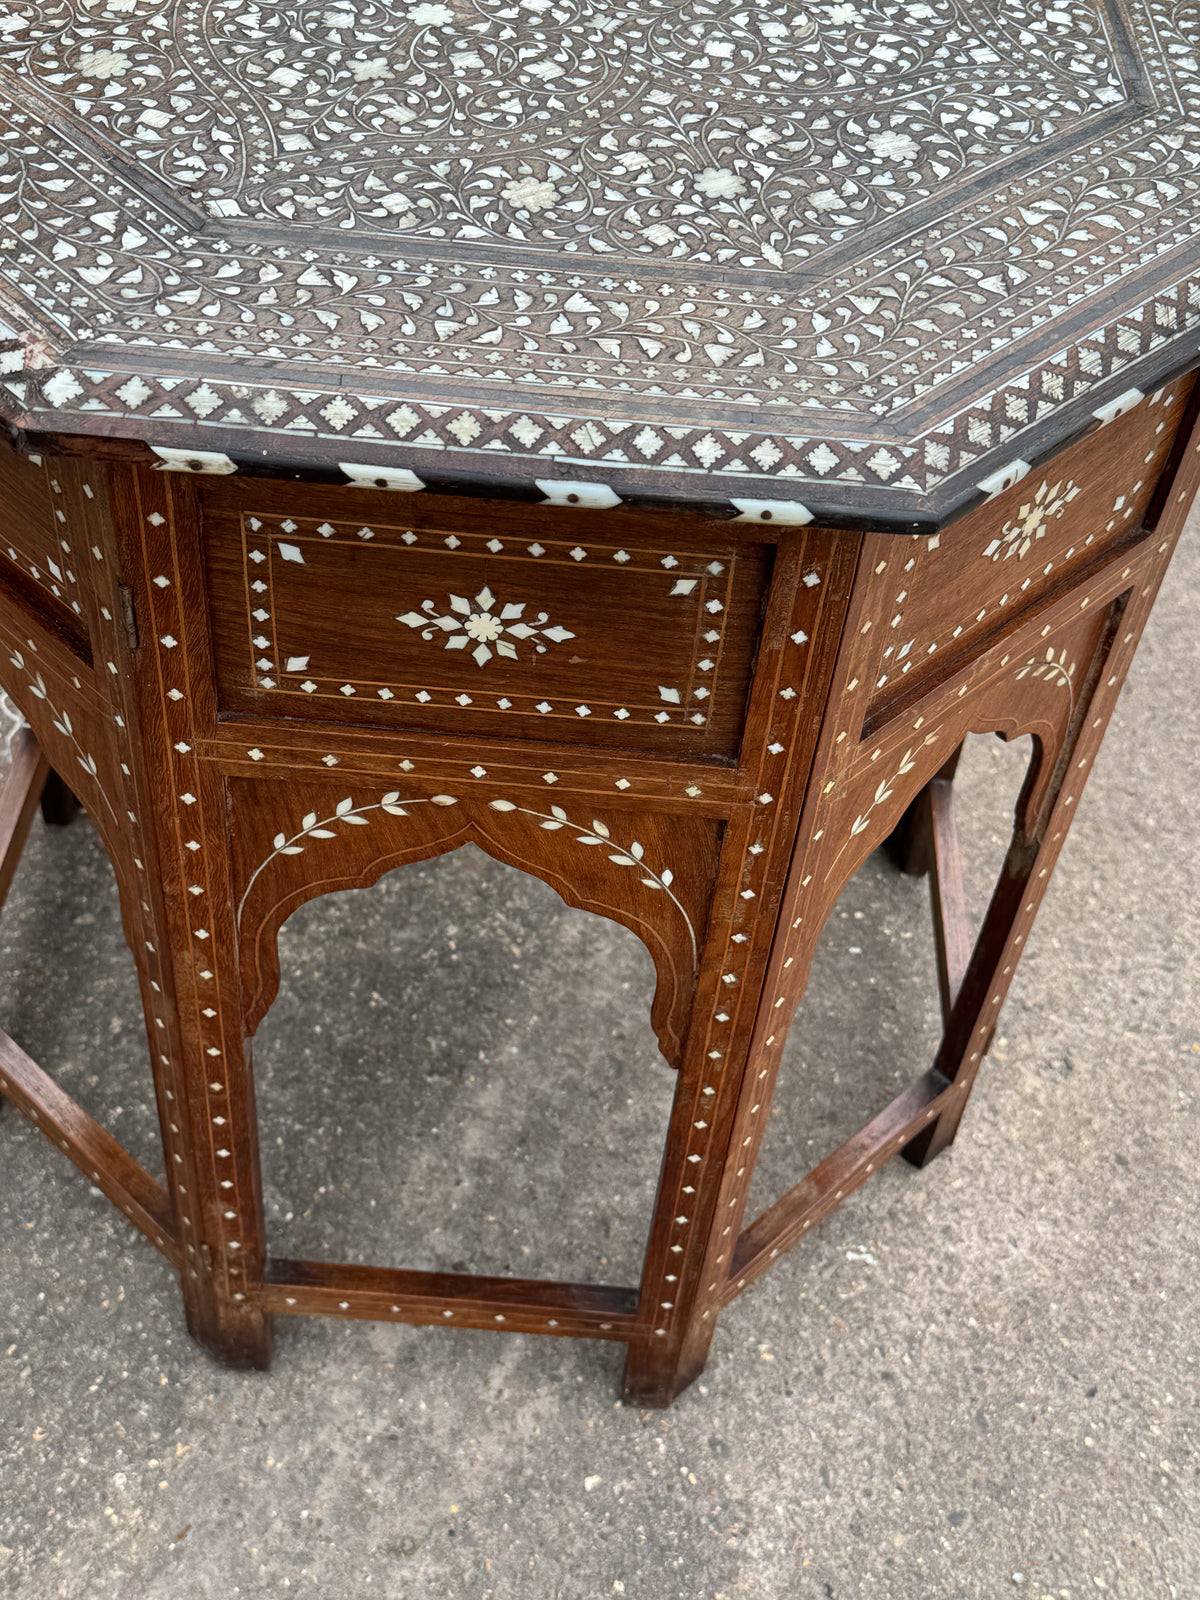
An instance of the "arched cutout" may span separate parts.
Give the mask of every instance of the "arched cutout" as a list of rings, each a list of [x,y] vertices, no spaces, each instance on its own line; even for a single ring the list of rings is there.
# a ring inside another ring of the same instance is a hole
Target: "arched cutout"
[[[579,805],[570,807],[490,796],[360,794],[333,801],[328,786],[310,785],[297,789],[232,781],[237,908],[246,1031],[253,1034],[274,997],[279,981],[278,932],[290,915],[311,898],[350,888],[367,889],[395,867],[431,859],[471,842],[504,865],[514,866],[544,881],[569,905],[621,923],[640,937],[654,959],[657,975],[651,1018],[666,1060],[677,1066],[686,1028],[717,867],[722,824],[715,819]],[[281,830],[272,818],[292,818]]]
[[[271,1253],[437,1270],[565,1277],[584,1282],[637,1283],[674,1084],[660,1059],[644,1003],[654,982],[652,962],[639,942],[616,924],[571,909],[544,884],[471,847],[383,876],[370,890],[321,896],[297,911],[281,931],[282,989],[256,1040],[255,1075]]]
[[[757,1217],[932,1064],[942,1032],[927,879],[903,873],[884,850],[877,847],[863,859],[835,902],[819,938],[803,1000],[797,1010],[783,1054],[770,1117],[751,1186],[746,1217]],[[968,735],[954,780],[957,819],[964,866],[964,889],[972,937],[978,932],[1014,833],[1019,834],[1045,769],[1041,742],[1031,736],[993,735]]]

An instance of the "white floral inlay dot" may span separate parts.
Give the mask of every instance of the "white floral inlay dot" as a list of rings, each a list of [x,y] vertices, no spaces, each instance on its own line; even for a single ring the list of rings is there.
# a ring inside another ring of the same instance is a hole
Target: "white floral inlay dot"
[[[495,656],[515,660],[519,659],[515,641],[532,642],[535,653],[546,653],[546,641],[560,644],[577,636],[560,625],[548,626],[549,614],[540,611],[533,622],[525,620],[526,602],[501,603],[486,584],[472,599],[450,593],[448,612],[439,615],[434,600],[423,600],[420,610],[397,615],[396,620],[420,632],[423,639],[431,641],[444,634],[444,649],[464,649],[474,642],[471,654],[481,669]]]

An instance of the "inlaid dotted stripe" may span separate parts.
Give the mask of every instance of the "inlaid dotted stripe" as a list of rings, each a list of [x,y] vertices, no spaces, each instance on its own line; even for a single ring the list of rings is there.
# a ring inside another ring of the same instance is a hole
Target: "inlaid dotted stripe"
[[[11,527],[6,527],[0,539],[0,546],[12,561],[55,598],[69,607],[78,616],[84,616],[79,597],[79,586],[74,567],[76,556],[68,534],[68,514],[63,495],[63,484],[48,466],[43,465],[44,477],[53,497],[55,551],[33,556],[23,548],[20,539],[12,534]],[[91,495],[90,486],[84,485],[84,493]],[[41,457],[33,458],[35,465],[41,462]]]
[[[1177,385],[1166,385],[1146,400],[1136,389],[1122,416],[1142,405],[1161,414],[1132,481],[1125,483],[1092,525],[1082,526],[1065,550],[1060,539],[1047,560],[1048,538],[1092,480],[1085,476],[1082,483],[1058,468],[1029,479],[1027,491],[997,533],[968,551],[963,548],[960,529],[929,537],[914,534],[908,542],[898,541],[896,551],[880,557],[874,569],[873,606],[880,620],[863,624],[864,646],[858,668],[877,690],[908,676],[922,661],[951,647],[961,636],[987,621],[997,625],[1001,613],[1017,608],[1028,592],[1093,548],[1099,539],[1129,530],[1162,466],[1163,455],[1170,442],[1170,412],[1179,394]],[[927,618],[932,594],[940,581],[961,572],[963,560],[977,583],[961,614],[931,631]],[[908,620],[915,602],[918,620]],[[934,551],[944,551],[930,567]]]
[[[562,782],[569,793],[594,797],[611,788],[628,797],[669,798],[676,802],[699,801],[722,809],[737,791],[737,775],[718,769],[699,769],[694,780],[681,782],[674,771],[668,777],[659,772],[632,769],[613,778],[607,770],[602,775],[582,769],[560,770],[497,762],[488,748],[468,749],[459,762],[421,756],[381,761],[377,752],[347,746],[341,755],[311,747],[264,743],[247,747],[227,737],[211,741],[197,741],[203,757],[238,764],[243,758],[254,765],[252,770],[294,772],[298,767],[321,766],[331,770],[343,765],[366,781],[390,778],[393,769],[431,782],[480,785],[485,779],[517,789],[541,786],[554,789]]]
[[[718,1179],[708,1177],[707,1167],[715,1108],[725,1099],[730,1076],[741,1071],[741,1061],[732,1058],[731,1044],[743,1022],[743,994],[766,874],[790,820],[779,809],[778,797],[790,791],[793,745],[798,742],[796,714],[823,596],[824,560],[806,556],[800,567],[793,610],[772,678],[769,723],[755,773],[753,809],[739,820],[744,839],[735,908],[708,1011],[703,1050],[705,1065],[690,1110],[691,1135],[673,1195],[673,1220],[655,1313],[654,1338],[669,1339],[678,1324],[677,1270],[689,1248],[704,1186]],[[726,1166],[717,1221],[717,1246],[710,1265],[718,1268],[718,1279],[700,1290],[703,1318],[713,1316],[722,1273],[733,1252],[734,1221],[725,1215],[740,1205],[740,1185],[750,1163],[731,1150]]]
[[[221,863],[207,860],[204,796],[207,779],[195,751],[188,654],[179,644],[187,637],[188,620],[181,610],[179,570],[170,515],[156,509],[145,515],[143,541],[163,719],[168,745],[166,758],[176,804],[175,823],[176,871],[185,895],[183,915],[193,950],[183,969],[191,973],[192,1024],[199,1044],[204,1082],[203,1099],[208,1127],[208,1146],[217,1181],[219,1266],[231,1299],[245,1302],[250,1289],[241,1236],[246,1216],[255,1227],[248,1194],[243,1193],[234,1147],[238,1140],[227,1082],[230,1048],[225,1032],[221,969],[226,953],[214,950],[212,927],[212,874],[221,875]],[[206,1265],[199,1260],[202,1226],[194,1206],[200,1198],[179,1185],[190,1275],[198,1278]],[[240,1038],[232,1049],[234,1070],[240,1070]]]

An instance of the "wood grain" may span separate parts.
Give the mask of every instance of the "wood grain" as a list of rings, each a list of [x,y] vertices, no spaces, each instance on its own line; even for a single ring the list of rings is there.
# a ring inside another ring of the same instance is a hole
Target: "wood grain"
[[[28,834],[31,821],[38,808],[41,795],[50,774],[49,765],[29,728],[22,728],[13,739],[9,766],[0,789],[0,911],[6,901]]]
[[[76,1167],[175,1265],[180,1262],[167,1193],[137,1164],[109,1133],[49,1078],[6,1033],[0,1032],[0,1091],[71,1160]]]
[[[556,525],[547,516],[502,502],[388,495],[366,490],[351,498],[327,488],[214,478],[201,486],[201,522],[214,623],[219,699],[222,712],[414,731],[691,753],[735,757],[771,558],[771,529],[731,535],[730,523],[697,518],[682,522],[631,513],[572,511]]]
[[[5,1089],[177,1263],[189,1329],[225,1361],[267,1366],[275,1314],[312,1313],[615,1339],[628,1345],[624,1392],[642,1404],[666,1404],[702,1370],[721,1307],[894,1153],[923,1164],[952,1139],[1200,473],[1197,391],[1187,379],[1149,398],[937,536],[729,523],[711,515],[524,505],[253,478],[200,478],[81,456],[5,461],[12,525],[27,528],[22,560],[65,540],[77,555],[66,626],[56,596],[12,556],[0,561],[0,680],[32,727],[0,804],[1,877],[33,812],[45,761],[79,794],[112,859],[141,986],[168,1177],[165,1193],[10,1043],[0,1039]],[[271,1259],[264,1217],[249,1039],[278,988],[277,931],[297,905],[470,842],[548,883],[567,901],[632,927],[654,956],[658,981],[651,1020],[677,1075],[654,1215],[637,1291]],[[758,1220],[743,1213],[783,1045],[823,922],[850,874],[909,817],[930,868],[945,1034],[929,1072]],[[969,948],[950,803],[954,757],[969,731],[1032,735],[1036,755],[1015,811],[1011,845],[979,937]],[[481,707],[475,684],[490,684],[511,707]],[[589,708],[543,715],[532,696]]]

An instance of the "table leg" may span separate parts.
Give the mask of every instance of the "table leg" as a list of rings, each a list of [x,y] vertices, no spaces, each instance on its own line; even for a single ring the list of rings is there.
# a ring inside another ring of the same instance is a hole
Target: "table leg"
[[[194,871],[204,895],[167,897],[158,912],[157,948],[171,953],[163,973],[172,989],[158,1043],[168,1042],[171,1057],[161,1056],[160,1110],[165,1096],[164,1138],[180,1243],[181,1279],[189,1331],[226,1365],[266,1369],[271,1360],[272,1320],[264,1309],[265,1234],[250,1046],[243,1033],[230,900],[219,873],[206,882]],[[152,1040],[157,1027],[157,1004],[147,1008]]]
[[[5,902],[23,850],[38,800],[50,770],[32,731],[26,726],[16,736],[13,742],[11,764],[0,789],[0,909]]]
[[[689,1175],[687,1154],[694,1143],[698,1124],[712,1118],[714,1141],[721,1121],[727,1123],[733,1106],[712,1106],[700,1100],[697,1081],[681,1072],[672,1109],[655,1219],[644,1272],[641,1314],[647,1332],[629,1343],[623,1381],[623,1397],[633,1405],[665,1408],[698,1376],[705,1366],[717,1318],[710,1297],[700,1293],[705,1258],[720,1227],[715,1212],[719,1169],[713,1172],[709,1195],[681,1196]],[[686,1234],[672,1238],[672,1223],[687,1227],[689,1215],[676,1204],[697,1212]],[[645,1290],[652,1283],[657,1299],[650,1299]]]
[[[918,794],[908,860],[919,866],[923,853],[935,879],[935,926],[939,931],[939,975],[947,1021],[935,1065],[879,1116],[740,1234],[745,1198],[766,1119],[786,1023],[801,995],[819,930],[845,879],[872,840],[872,830],[858,826],[858,846],[814,883],[827,810],[797,854],[797,891],[784,916],[736,1093],[725,1092],[707,1114],[723,1155],[715,1175],[719,1188],[707,1210],[697,1207],[706,1248],[697,1243],[680,1257],[679,1280],[687,1311],[656,1349],[649,1339],[631,1345],[625,1394],[643,1404],[667,1404],[703,1368],[719,1310],[885,1161],[900,1151],[921,1166],[952,1142],[1018,960],[1072,819],[1179,530],[1164,519],[1164,527],[1127,564],[1095,582],[1110,595],[1099,635],[1090,621],[1102,604],[1095,589],[1081,598],[1077,645],[1090,663],[1067,722],[1054,722],[1045,699],[1033,717],[1043,723],[1043,759],[1032,766],[1018,808],[1014,837],[979,938],[968,957],[956,875],[946,762],[934,769]],[[1010,669],[985,683],[976,702],[956,697],[946,709],[944,734],[957,748],[972,720],[1017,732],[1034,703],[1019,711],[1010,680],[1024,682]],[[684,1149],[694,1113],[681,1085],[671,1144]],[[841,804],[861,820],[873,810],[860,789]],[[893,791],[890,777],[877,784],[873,772],[864,781],[880,807]],[[899,765],[910,770],[920,754],[913,745]]]
[[[1051,793],[1027,834],[1019,808],[1015,832],[981,930],[947,1017],[944,1034],[932,1071],[960,1090],[933,1121],[906,1145],[902,1153],[915,1166],[924,1167],[953,1142],[1031,926],[1043,898],[1139,640],[1176,540],[1169,536],[1142,560],[1127,607],[1117,620],[1112,648],[1107,652],[1078,737],[1055,773]]]
[[[81,809],[79,800],[56,771],[50,769],[41,791],[40,804],[43,820],[50,826],[64,826],[70,823]]]
[[[189,487],[147,474],[121,479],[115,499],[123,580],[130,585],[141,643],[129,656],[130,722],[141,745],[132,764],[138,784],[142,911],[146,932],[139,958],[181,1262],[181,1280],[189,1330],[219,1358],[230,1365],[266,1368],[271,1358],[271,1320],[264,1308],[265,1237],[253,1082],[239,980],[226,789],[220,773],[196,756],[197,730],[214,724],[206,612],[194,597],[203,590],[193,537],[176,538],[195,513]],[[114,593],[108,611],[120,615],[120,597]]]
[[[630,1341],[623,1388],[627,1400],[643,1405],[666,1406],[704,1369],[737,1239],[740,1214],[753,1165],[751,1129],[764,1108],[760,1038],[769,1003],[764,995],[784,890],[857,557],[857,549],[808,532],[781,547],[748,722],[758,730],[750,741],[757,754],[746,801],[733,810],[726,825],[712,916],[680,1069],[638,1305],[640,1336]]]
[[[49,768],[32,732],[26,726],[14,737],[10,767],[0,788],[0,910],[4,904],[22,853],[39,796]]]
[[[931,782],[924,788],[907,808],[894,829],[883,842],[882,847],[889,859],[906,875],[923,876],[929,872],[931,864],[931,818],[930,793],[933,782],[940,780],[952,785],[963,749],[960,745]]]

